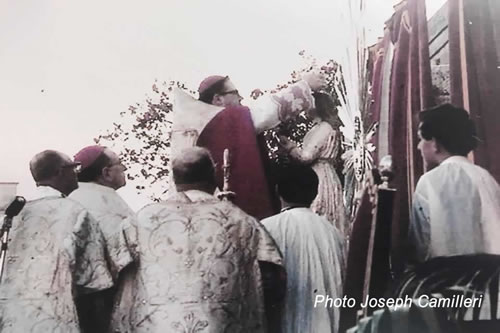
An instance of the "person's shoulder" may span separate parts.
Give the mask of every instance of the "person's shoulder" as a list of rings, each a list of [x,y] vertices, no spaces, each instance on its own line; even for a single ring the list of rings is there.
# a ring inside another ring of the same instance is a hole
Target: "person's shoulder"
[[[145,220],[160,216],[167,217],[172,215],[199,216],[204,216],[203,212],[207,212],[224,216],[235,218],[243,218],[245,213],[235,206],[221,201],[214,197],[208,197],[202,200],[191,201],[188,197],[181,193],[177,193],[176,195],[170,197],[164,201],[147,204],[138,211],[136,215],[138,220]]]
[[[325,216],[319,215],[311,210],[308,214],[307,218],[310,224],[315,225],[321,226],[322,230],[324,230],[328,232],[338,234],[340,235],[340,231],[328,220]]]
[[[241,105],[237,105],[233,106],[228,106],[222,111],[214,118],[221,118],[225,120],[225,121],[229,121],[233,122],[245,120],[247,121],[251,120],[251,113],[249,108],[245,106]]]
[[[237,226],[241,229],[250,229],[260,231],[265,231],[267,234],[267,229],[263,223],[266,219],[260,221],[256,218],[248,214],[238,207],[232,203],[226,201],[222,201],[217,204],[217,208],[228,221],[228,222],[233,224]]]
[[[28,202],[23,212],[27,213],[35,211],[36,212],[47,212],[47,214],[56,215],[63,215],[78,216],[82,214],[88,214],[88,211],[80,203],[69,198],[57,197],[48,197],[30,201]]]
[[[422,178],[426,179],[429,181],[441,180],[446,179],[456,179],[457,175],[459,175],[462,177],[469,176],[471,170],[478,171],[487,171],[482,168],[468,161],[461,157],[454,156],[446,160],[436,167],[424,174]]]
[[[440,165],[428,171],[421,175],[416,185],[415,190],[415,195],[427,195],[426,193],[434,187],[439,183],[443,184],[442,183],[446,181],[444,177],[446,177],[446,168],[444,168]]]
[[[117,215],[133,215],[134,213],[132,209],[124,199],[120,195],[117,191],[112,188],[96,184],[84,183],[79,183],[79,188],[74,191],[70,194],[69,198],[74,200],[80,203],[95,215],[106,215],[110,214]]]
[[[307,209],[299,208],[284,211],[280,213],[267,218],[260,222],[267,228],[281,228],[282,225],[285,225],[289,229],[298,229],[304,232],[310,232],[311,228],[310,227],[311,223],[316,223],[323,224],[325,220],[328,225],[328,221],[325,218],[318,215],[308,208]]]
[[[163,211],[170,211],[173,209],[179,209],[182,204],[181,202],[175,201],[165,201],[161,202],[157,202],[148,204],[143,207],[137,211],[137,219],[143,219],[151,217],[153,215]]]
[[[426,172],[419,178],[418,184],[434,184],[438,181],[443,181],[450,177],[450,175],[455,173],[459,171],[456,165],[448,163],[449,164],[441,164]]]
[[[472,163],[458,159],[450,160],[445,163],[442,163],[436,167],[422,175],[419,180],[416,187],[416,192],[421,194],[430,191],[440,193],[452,189],[464,191],[468,188],[472,192],[473,188],[477,187],[480,183],[478,179],[490,174],[486,170]]]
[[[335,131],[331,124],[326,121],[321,121],[318,125],[322,130],[330,132],[335,132]]]
[[[78,198],[86,196],[96,191],[96,190],[95,186],[94,188],[91,183],[83,182],[79,182],[78,184],[78,188],[71,192],[69,196],[71,198]]]
[[[258,222],[258,220],[244,211],[233,203],[229,201],[219,201],[215,203],[213,205],[225,213],[224,214],[235,219],[245,221],[249,221],[253,224],[255,223],[253,222]]]
[[[281,229],[283,224],[287,222],[283,219],[283,214],[285,213],[278,213],[278,214],[271,216],[261,220],[260,223],[269,233],[273,234],[279,230]],[[290,223],[286,224],[290,226]]]
[[[316,134],[314,135],[320,136],[326,138],[335,136],[336,133],[332,126],[328,122],[324,121],[322,121],[310,130]]]
[[[265,218],[260,221],[262,225],[266,226],[271,225],[273,225],[279,222],[280,221],[280,217],[282,213],[278,213],[280,214],[273,215],[269,217]]]
[[[494,191],[500,194],[500,185],[490,172],[482,167],[478,165],[470,163],[467,167],[465,171],[464,171],[470,179],[470,187],[483,188],[483,189],[488,188],[488,191]]]
[[[490,180],[496,182],[496,181],[489,171],[486,169],[476,164],[473,164],[471,163],[470,167],[473,172],[477,173],[477,174],[486,179],[492,179]]]
[[[233,106],[228,106],[223,110],[234,111],[243,111],[245,112],[250,110],[249,107],[242,105],[231,105]]]
[[[246,106],[240,105],[230,105],[232,106],[227,106],[218,114],[217,114],[216,118],[221,117],[227,118],[228,117],[235,118],[239,118],[245,116],[250,116],[250,108]]]

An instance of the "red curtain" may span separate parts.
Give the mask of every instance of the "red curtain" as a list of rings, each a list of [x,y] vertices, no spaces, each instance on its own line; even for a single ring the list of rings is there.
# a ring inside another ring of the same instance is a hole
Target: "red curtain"
[[[372,103],[370,111],[374,121],[389,121],[384,131],[379,132],[377,142],[388,141],[388,153],[392,155],[396,167],[394,181],[392,185],[398,191],[394,200],[394,210],[392,215],[391,246],[392,267],[396,274],[402,271],[405,256],[404,247],[407,237],[411,199],[417,179],[422,173],[422,160],[416,148],[417,144],[418,113],[423,109],[431,106],[433,99],[431,95],[431,75],[428,42],[427,24],[424,0],[406,0],[395,6],[395,13],[386,24],[385,37],[379,43],[378,47],[372,47],[372,51],[376,52],[372,64],[373,68],[372,87]],[[359,207],[353,228],[349,253],[345,290],[346,296],[358,298],[362,294],[366,261],[366,240],[369,230],[373,206],[365,193]],[[355,324],[356,309],[343,309],[341,316],[341,332]],[[390,72],[382,69],[390,59]],[[384,83],[389,78],[388,90],[383,88]],[[390,49],[394,54],[388,55]]]
[[[433,103],[430,62],[429,55],[426,12],[424,0],[408,0],[400,3],[390,25],[391,34],[395,49],[392,63],[391,84],[389,100],[389,152],[392,156],[396,168],[394,182],[394,186],[397,190],[392,237],[392,250],[393,267],[397,272],[402,270],[405,256],[404,246],[406,242],[412,197],[418,177],[423,173],[423,163],[417,148],[418,113],[423,109],[430,107]]]
[[[384,129],[378,133],[377,142],[388,142],[388,153],[392,155],[395,168],[395,177],[392,185],[397,191],[393,216],[394,221],[391,240],[393,268],[396,274],[402,271],[405,257],[405,245],[408,231],[409,215],[413,193],[419,176],[423,173],[423,163],[417,148],[418,113],[423,109],[430,107],[433,103],[430,62],[429,55],[426,12],[424,0],[405,0],[395,6],[395,13],[386,23],[385,36],[379,43],[378,47],[371,48],[378,53],[373,60],[372,95],[372,103],[370,111],[374,121],[388,122]],[[387,71],[381,70],[382,62],[389,57],[391,70]],[[383,99],[388,100],[385,113],[388,119],[382,119]],[[382,89],[383,83],[390,74],[388,89]],[[392,50],[392,56],[386,53]],[[378,155],[379,159],[384,156]]]
[[[475,122],[480,143],[473,156],[475,163],[489,170],[500,183],[500,77],[500,0],[449,0],[449,37],[450,59],[450,90],[452,103],[469,110],[471,117]]]
[[[369,111],[370,113],[368,118],[371,123],[375,122],[375,121],[379,123],[379,129],[375,134],[373,140],[377,148],[373,153],[373,158],[376,163],[384,155],[387,155],[387,149],[382,149],[380,141],[384,138],[387,139],[387,112],[383,112],[383,108],[387,106],[382,102],[385,92],[385,81],[390,79],[390,64],[387,62],[390,61],[390,54],[386,54],[391,51],[390,45],[391,43],[390,29],[384,28],[384,37],[376,44],[369,48],[371,63],[368,65],[373,68],[371,80],[372,90],[372,99]]]

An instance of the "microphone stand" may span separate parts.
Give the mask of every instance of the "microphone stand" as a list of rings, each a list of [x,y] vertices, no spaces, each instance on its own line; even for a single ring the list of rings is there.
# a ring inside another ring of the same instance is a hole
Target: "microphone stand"
[[[21,196],[16,196],[13,202],[6,208],[5,213],[4,221],[2,227],[0,231],[1,242],[0,253],[0,282],[1,284],[4,271],[9,239],[9,232],[12,226],[13,217],[17,216],[23,208],[26,202],[25,198]]]
[[[8,246],[8,242],[9,232],[12,226],[12,221],[13,217],[5,215],[4,220],[1,231],[1,242],[0,263],[0,283],[1,283],[3,275],[5,264]]]

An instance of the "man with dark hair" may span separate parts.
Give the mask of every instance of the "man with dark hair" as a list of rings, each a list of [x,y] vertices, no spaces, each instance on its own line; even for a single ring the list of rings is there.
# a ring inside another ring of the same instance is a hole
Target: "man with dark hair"
[[[450,104],[446,104],[421,112],[420,115],[421,123],[419,127],[420,135],[422,139],[420,143],[419,148],[424,155],[424,161],[432,168],[440,164],[440,162],[449,157],[455,155],[466,157],[477,145],[476,135],[474,125],[467,112],[463,109],[457,108]],[[433,150],[438,154],[427,154],[427,147],[426,143],[433,143],[437,148]]]
[[[82,204],[98,222],[103,233],[109,258],[108,262],[114,281],[118,281],[120,273],[127,266],[132,263],[135,255],[136,237],[135,231],[136,217],[132,210],[116,191],[126,183],[124,170],[127,170],[120,161],[118,155],[106,147],[94,145],[83,148],[75,156],[75,161],[82,163],[79,175],[79,188],[71,194],[70,198]],[[85,329],[89,331],[107,331],[115,295],[116,289],[112,288],[103,293],[96,299],[88,300],[89,307],[88,311],[98,313],[100,320],[94,322]],[[99,306],[92,303],[100,304]]]
[[[216,75],[204,79],[199,86],[199,101],[195,100],[190,96],[180,91],[176,91],[171,145],[174,156],[183,148],[195,145],[207,148],[211,153],[216,163],[216,178],[218,187],[222,190],[223,176],[223,150],[228,149],[230,153],[229,158],[231,168],[230,189],[236,193],[235,204],[247,213],[260,219],[272,215],[276,210],[265,166],[267,155],[264,141],[259,142],[257,135],[276,126],[286,120],[293,118],[301,112],[314,107],[313,91],[318,90],[324,85],[325,79],[321,74],[309,72],[303,75],[303,79],[278,93],[261,97],[249,108],[241,105],[242,97],[229,77]]]
[[[266,292],[261,276],[259,265],[263,262],[278,268],[283,272],[282,259],[278,249],[271,238],[259,222],[228,201],[221,201],[212,195],[216,187],[214,165],[209,152],[205,148],[194,147],[182,151],[173,161],[173,173],[178,193],[165,202],[148,205],[138,212],[138,225],[140,266],[134,279],[128,280],[113,319],[113,326],[120,332],[152,331],[159,332],[169,332],[173,329],[213,332],[267,332],[264,299]],[[284,284],[273,287],[275,292],[284,292]]]
[[[67,156],[54,150],[46,150],[34,156],[29,164],[32,175],[37,185],[36,198],[28,202],[19,215],[14,219],[9,237],[9,246],[4,274],[0,288],[0,331],[5,333],[24,332],[81,332],[75,304],[77,297],[109,288],[114,285],[107,267],[103,238],[97,223],[82,206],[65,197],[77,187],[76,173],[78,165]]]
[[[317,175],[311,167],[305,166],[293,165],[280,172],[280,176],[277,184],[278,192],[282,201],[282,210],[286,207],[292,207],[296,206],[301,207],[309,207],[317,195],[319,180]]]
[[[483,253],[500,254],[500,187],[493,177],[484,169],[470,162],[466,156],[476,145],[474,125],[467,112],[463,109],[446,104],[422,112],[419,133],[420,141],[418,145],[428,171],[419,180],[414,194],[411,224],[410,225],[411,261],[422,262],[434,257]]]
[[[280,214],[264,219],[262,222],[276,242],[283,253],[288,280],[284,313],[281,332],[288,333],[317,332],[337,332],[339,321],[339,308],[334,306],[315,305],[316,297],[321,296],[334,299],[342,297],[343,241],[341,234],[325,217],[315,214],[309,207],[317,194],[318,178],[313,169],[307,166],[292,166],[281,171],[277,187],[281,199],[282,209]]]

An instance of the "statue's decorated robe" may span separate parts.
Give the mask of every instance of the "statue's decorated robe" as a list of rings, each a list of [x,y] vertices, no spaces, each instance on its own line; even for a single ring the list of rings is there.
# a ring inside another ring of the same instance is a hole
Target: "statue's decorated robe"
[[[341,148],[341,137],[339,132],[334,130],[330,124],[324,121],[321,121],[311,128],[304,137],[302,149],[298,148],[291,150],[290,154],[292,158],[304,164],[310,165],[317,175],[319,180],[317,196],[311,205],[311,209],[319,215],[324,216],[333,224],[334,224],[345,238],[348,238],[349,228],[349,222],[346,215],[343,200],[343,192],[341,183],[334,166],[335,160]]]
[[[216,176],[219,189],[223,189],[223,149],[229,149],[231,175],[229,181],[230,189],[236,193],[235,204],[249,214],[260,219],[274,214],[276,209],[272,195],[272,190],[266,170],[267,152],[264,142],[260,143],[257,139],[257,135],[315,106],[311,90],[306,82],[301,81],[278,93],[261,97],[251,108],[240,106],[234,106],[223,108],[203,103],[180,91],[176,91],[176,102],[174,106],[174,116],[172,138],[172,149],[174,157],[184,148],[196,145],[207,148],[211,153],[217,165]]]
[[[14,219],[11,231],[5,271],[0,288],[0,331],[4,333],[15,332],[33,333],[38,332],[80,332],[74,297],[79,293],[88,293],[106,289],[114,285],[107,267],[103,238],[97,224],[82,206],[62,196],[59,192],[49,187],[38,187],[38,199],[28,202],[18,217]]]
[[[138,212],[139,266],[134,279],[128,278],[113,317],[114,332],[196,332],[200,333],[241,332],[266,332],[263,292],[259,261],[282,265],[281,256],[274,242],[258,222],[231,203],[220,201],[213,196],[203,192],[192,190],[178,193],[167,202],[147,206]]]

